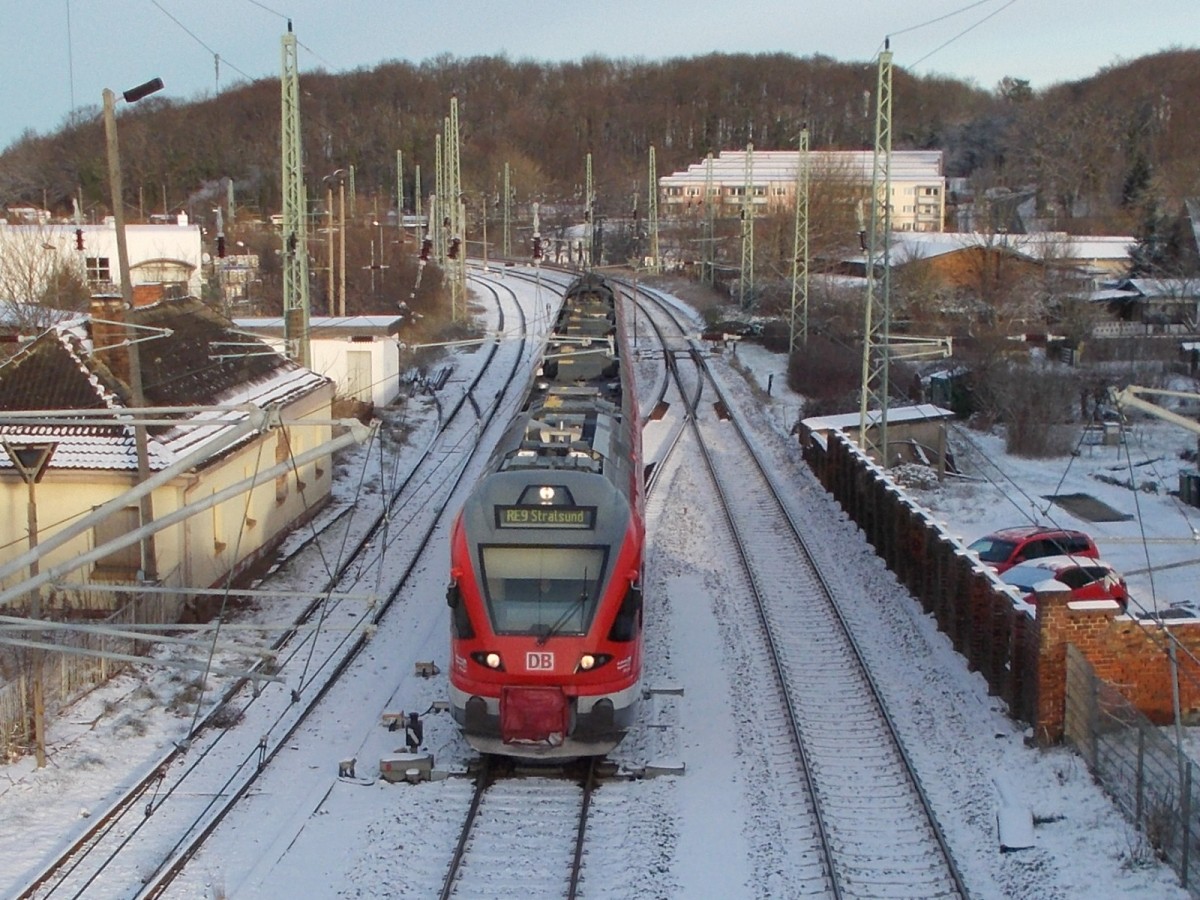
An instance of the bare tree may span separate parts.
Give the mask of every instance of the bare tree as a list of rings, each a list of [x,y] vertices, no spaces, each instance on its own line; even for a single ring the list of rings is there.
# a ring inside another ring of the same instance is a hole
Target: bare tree
[[[7,324],[23,333],[36,333],[60,318],[59,311],[81,309],[86,305],[88,294],[81,262],[75,254],[64,253],[45,228],[13,228],[6,231],[3,251],[0,255],[0,299]]]

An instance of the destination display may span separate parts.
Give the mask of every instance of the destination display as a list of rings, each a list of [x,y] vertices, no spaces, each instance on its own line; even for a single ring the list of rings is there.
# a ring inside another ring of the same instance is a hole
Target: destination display
[[[501,506],[497,505],[495,509],[498,528],[594,529],[596,507],[575,507],[528,505]]]

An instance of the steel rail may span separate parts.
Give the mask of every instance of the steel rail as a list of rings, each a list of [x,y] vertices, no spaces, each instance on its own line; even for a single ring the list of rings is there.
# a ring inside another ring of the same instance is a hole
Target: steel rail
[[[176,746],[154,765],[148,773],[124,795],[113,803],[88,831],[77,840],[62,854],[48,866],[22,891],[21,897],[43,896],[36,893],[58,874],[68,877],[79,864],[73,861],[81,852],[86,856],[88,846],[108,832],[118,820],[137,804],[140,809],[140,801],[151,789],[159,785],[169,767],[178,761],[190,747],[192,740],[211,725],[212,721],[245,686],[248,680],[244,678],[231,685],[222,695],[221,700],[190,734],[184,744]],[[416,472],[416,467],[402,484],[397,487],[389,501],[354,549],[328,578],[327,590],[331,590],[348,571],[369,545],[372,539],[387,520],[388,510],[403,493]],[[447,417],[440,417],[439,433],[443,433],[465,404],[473,388],[477,387],[487,367],[494,360],[495,347],[472,384],[458,402],[454,413]],[[297,617],[294,626],[304,625],[323,601],[318,599],[306,607]],[[289,642],[298,632],[292,629],[280,636],[272,645],[276,650]],[[265,760],[265,756],[256,748],[248,757]],[[360,631],[359,641],[347,659],[351,658],[362,645],[363,638]],[[216,746],[215,742],[206,748],[200,756],[201,760]],[[520,359],[519,355],[508,378],[514,378]],[[313,705],[328,688],[328,683],[317,696],[311,697]],[[386,610],[387,603],[375,615],[376,622]],[[153,808],[154,798],[147,807],[147,821]],[[182,865],[170,866],[172,873],[177,872]],[[257,698],[257,694],[247,704],[248,709]],[[299,552],[305,545],[301,545],[293,552]],[[168,879],[163,881],[163,888],[169,883]],[[189,772],[185,772],[181,777],[186,778]],[[398,594],[398,588],[391,597]],[[193,853],[198,843],[191,849]],[[224,731],[217,740],[224,736]]]
[[[870,699],[902,764],[902,768],[931,832],[949,877],[960,897],[968,897],[969,893],[931,804],[862,651],[838,604],[836,595],[819,567],[804,535],[787,504],[782,501],[780,489],[763,463],[741,420],[705,361],[697,354],[697,360],[726,410],[745,451],[769,492],[797,545],[806,556],[808,565],[821,587],[828,608],[853,655],[854,661],[870,693]],[[770,652],[778,667],[779,677],[788,695],[789,716],[798,723],[779,652],[763,599],[756,586],[753,592],[756,606],[771,648]],[[710,472],[717,487],[728,519],[734,532],[738,529],[709,450],[705,447],[697,424],[695,428]],[[835,855],[830,847],[829,865],[835,896],[842,895]],[[813,801],[819,811],[823,800],[808,767],[808,750],[802,749],[807,777],[813,786]],[[802,731],[796,730],[796,740],[803,749],[806,739]],[[736,537],[740,556],[747,558],[741,539]],[[820,822],[821,833],[827,836],[825,821]]]

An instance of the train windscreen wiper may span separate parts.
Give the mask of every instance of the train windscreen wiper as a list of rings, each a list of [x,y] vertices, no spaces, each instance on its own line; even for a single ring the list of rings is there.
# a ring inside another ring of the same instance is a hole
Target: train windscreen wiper
[[[585,568],[579,597],[568,606],[557,619],[537,640],[537,646],[543,646],[549,638],[559,633],[571,616],[584,607],[589,600],[587,571]]]

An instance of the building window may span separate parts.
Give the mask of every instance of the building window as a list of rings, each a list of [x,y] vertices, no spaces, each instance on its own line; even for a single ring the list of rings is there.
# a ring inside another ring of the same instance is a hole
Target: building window
[[[117,582],[135,581],[141,566],[141,543],[134,543],[111,553],[95,562],[92,575],[96,581]],[[140,519],[138,507],[127,507],[117,510],[93,526],[92,533],[93,547],[99,547],[138,528]]]
[[[86,269],[87,279],[89,284],[107,284],[112,282],[109,257],[86,257]]]

